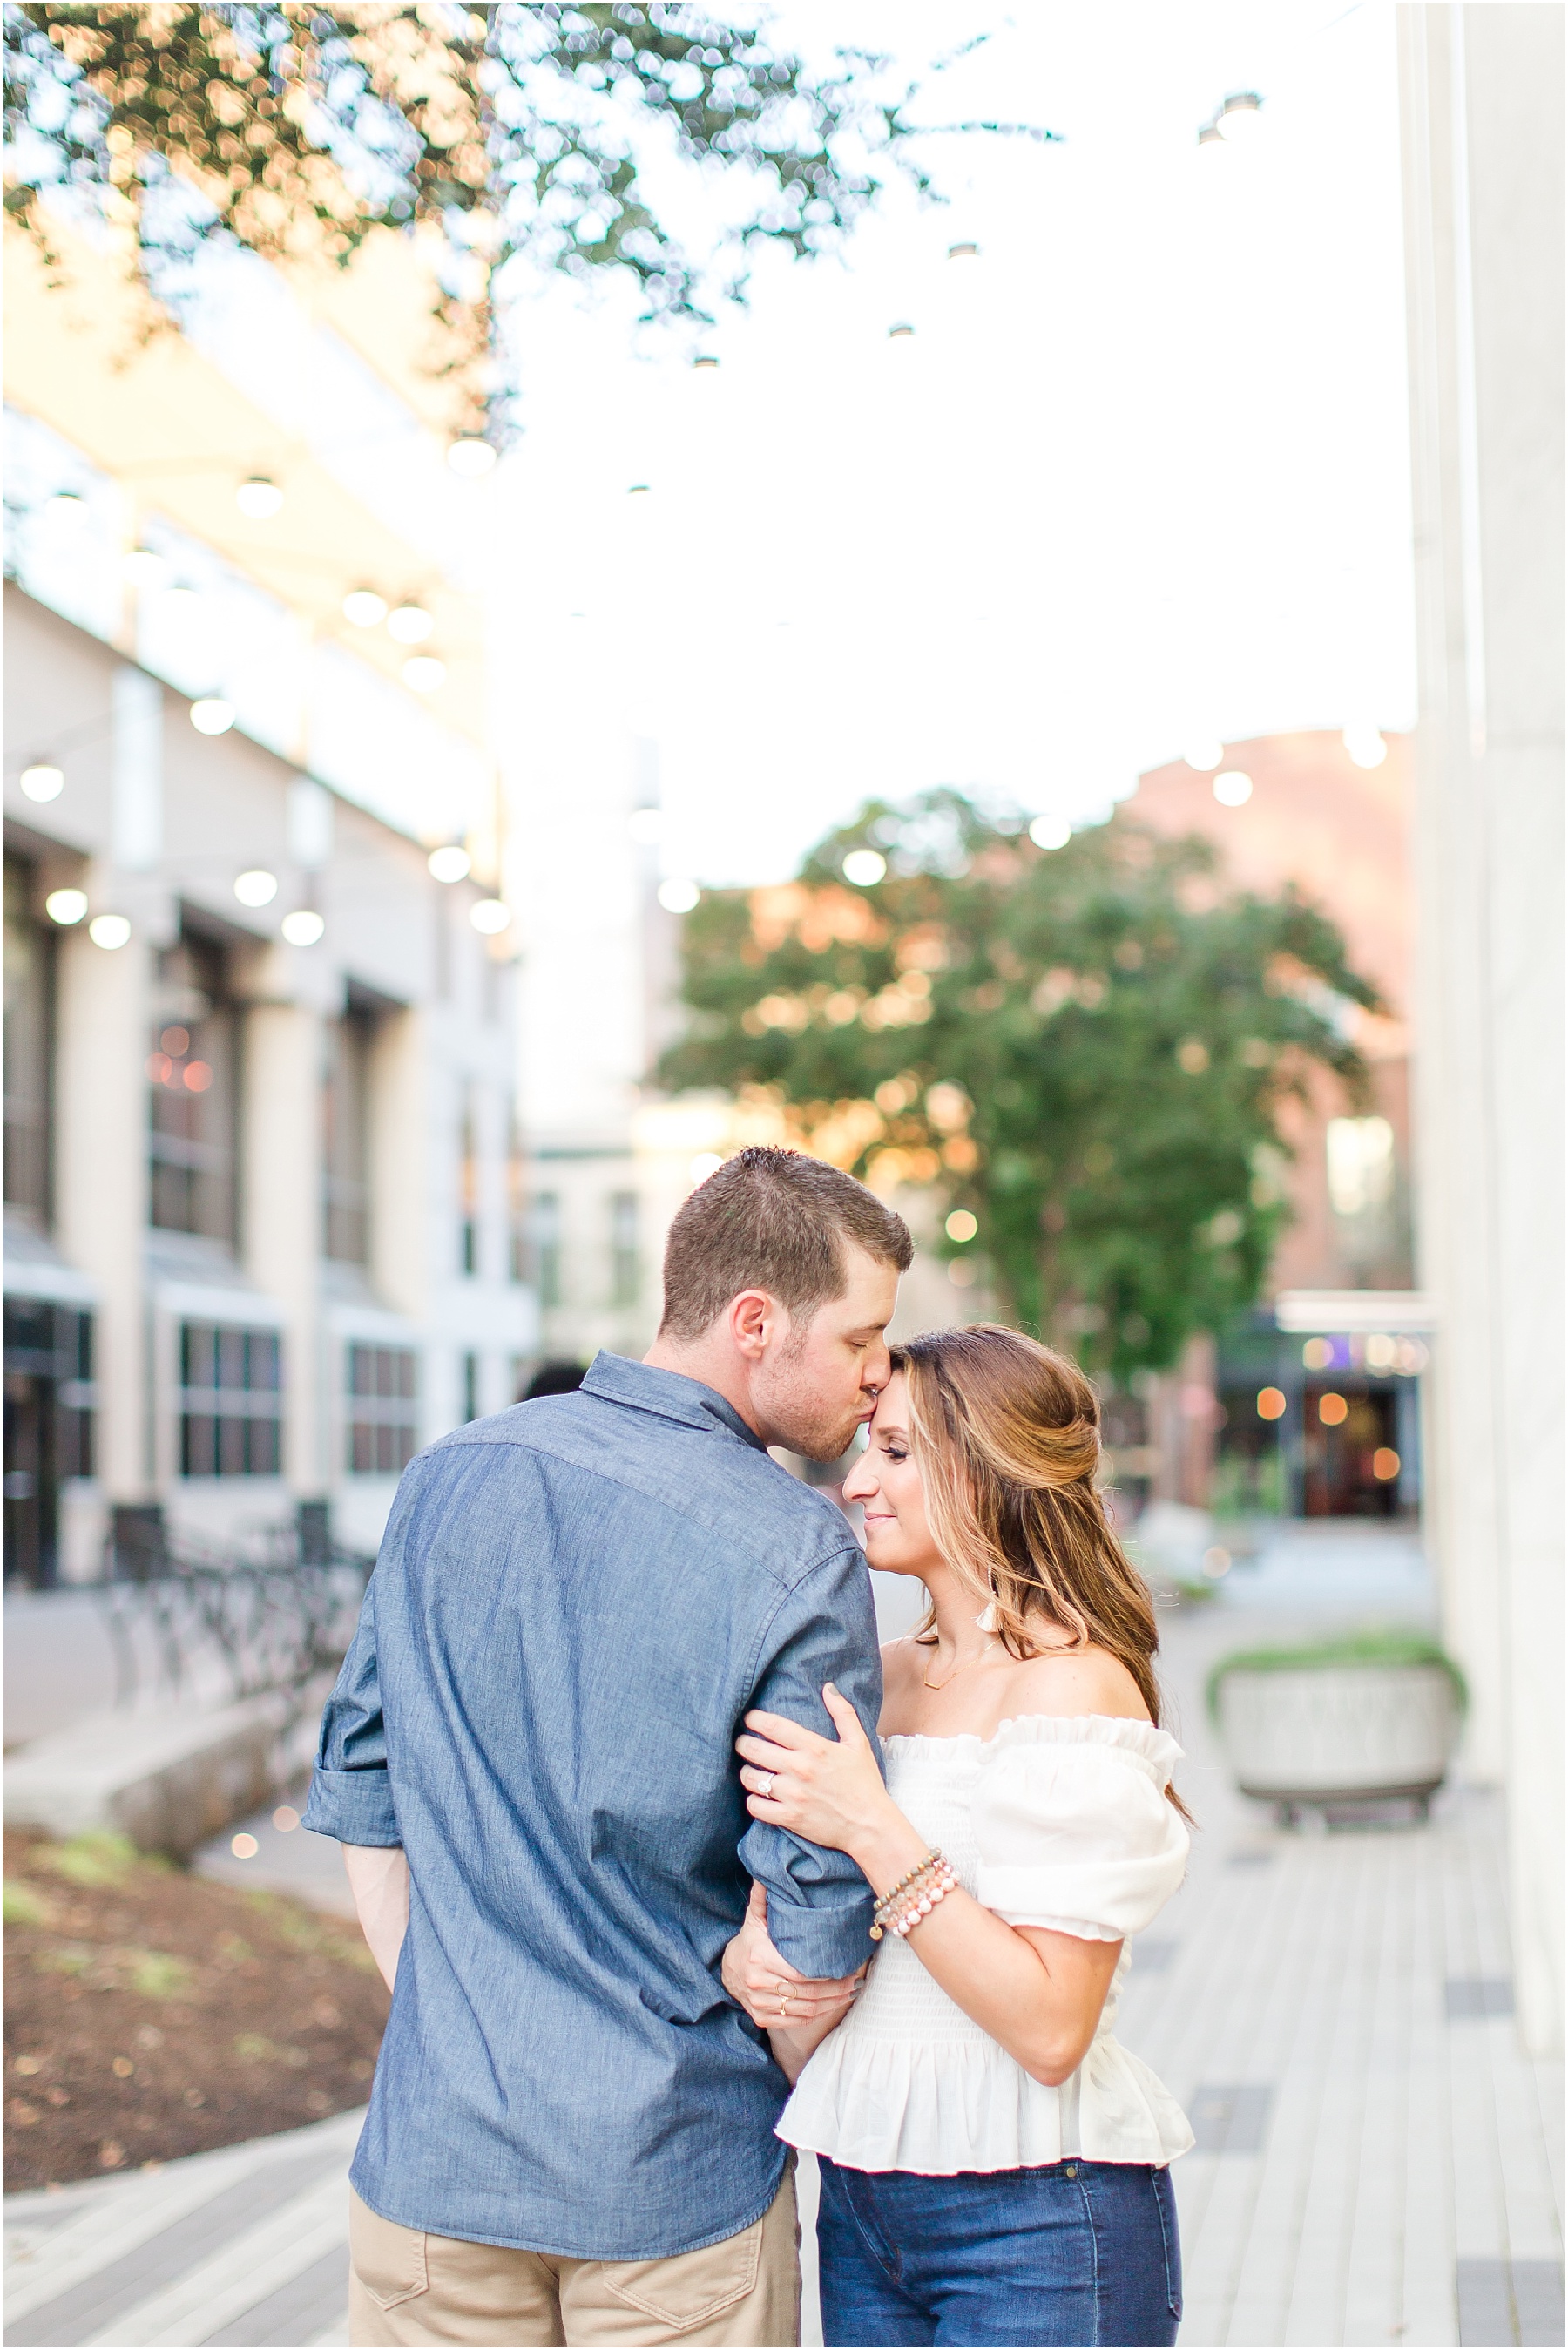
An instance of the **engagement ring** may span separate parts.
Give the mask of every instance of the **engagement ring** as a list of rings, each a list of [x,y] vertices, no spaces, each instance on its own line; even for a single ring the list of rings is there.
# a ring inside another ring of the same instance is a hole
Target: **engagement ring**
[[[760,1774],[764,1783],[755,1788],[754,1792],[763,1799],[770,1798],[777,1773],[770,1771]]]

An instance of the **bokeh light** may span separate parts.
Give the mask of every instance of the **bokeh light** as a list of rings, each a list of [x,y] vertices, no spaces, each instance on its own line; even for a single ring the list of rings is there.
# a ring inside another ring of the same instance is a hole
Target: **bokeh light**
[[[80,922],[87,914],[88,900],[84,892],[72,887],[51,891],[46,899],[46,910],[51,920],[63,927],[72,926]]]
[[[949,1238],[956,1243],[964,1243],[974,1239],[978,1232],[978,1220],[972,1211],[962,1207],[951,1211],[945,1221],[945,1229]]]
[[[1272,1422],[1282,1419],[1287,1409],[1287,1399],[1283,1391],[1277,1387],[1268,1386],[1259,1391],[1256,1399],[1257,1415],[1263,1420]]]
[[[844,859],[842,868],[845,878],[857,887],[870,887],[881,881],[887,871],[886,859],[874,849],[860,849],[850,852]]]
[[[65,777],[62,769],[49,762],[37,762],[22,770],[18,785],[25,796],[36,803],[47,803],[57,797],[64,788]]]
[[[1318,1419],[1324,1427],[1341,1426],[1347,1419],[1349,1408],[1345,1399],[1336,1392],[1327,1391],[1319,1398],[1317,1408]]]
[[[131,934],[131,925],[125,916],[114,913],[105,913],[94,918],[88,926],[88,934],[95,945],[108,951],[117,951],[128,943]]]

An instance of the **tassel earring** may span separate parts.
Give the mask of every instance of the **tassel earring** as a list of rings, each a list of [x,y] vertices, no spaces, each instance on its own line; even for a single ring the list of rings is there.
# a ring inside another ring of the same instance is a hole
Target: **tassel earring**
[[[997,1630],[997,1613],[994,1600],[992,1600],[975,1619],[976,1626],[983,1632],[991,1634]]]

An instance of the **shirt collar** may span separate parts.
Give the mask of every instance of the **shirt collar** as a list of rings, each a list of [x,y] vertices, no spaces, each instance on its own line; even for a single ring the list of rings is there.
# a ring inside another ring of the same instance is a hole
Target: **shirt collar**
[[[685,1376],[603,1350],[598,1352],[581,1382],[583,1389],[606,1399],[699,1429],[710,1430],[716,1422],[758,1451],[767,1450],[758,1435],[726,1399],[709,1386]]]

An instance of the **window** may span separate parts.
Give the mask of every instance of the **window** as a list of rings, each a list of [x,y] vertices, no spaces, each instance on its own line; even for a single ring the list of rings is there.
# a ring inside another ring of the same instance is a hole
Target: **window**
[[[411,1349],[353,1343],[348,1348],[347,1468],[351,1474],[399,1475],[418,1448],[417,1403],[417,1357]]]
[[[618,1191],[610,1196],[611,1284],[611,1305],[619,1308],[636,1305],[639,1292],[638,1196],[635,1191]]]
[[[200,938],[187,938],[159,955],[148,1073],[151,1091],[151,1221],[161,1229],[200,1234],[232,1243],[236,1231],[235,1174],[237,1159],[238,1023],[227,992],[226,957],[222,948]]]
[[[373,1015],[353,1007],[326,1025],[325,1039],[323,1170],[324,1253],[330,1261],[363,1264],[369,1259],[369,1063],[374,1030]]]
[[[218,1325],[185,1322],[181,1328],[181,1475],[187,1477],[277,1476],[281,1471],[282,1342],[276,1332]]]
[[[508,1266],[511,1282],[520,1284],[527,1280],[527,1253],[526,1163],[521,1134],[514,1115],[509,1136],[507,1176],[508,1194]]]
[[[6,1576],[30,1587],[47,1587],[57,1580],[59,1488],[67,1481],[93,1474],[93,1319],[90,1314],[45,1299],[9,1296],[4,1308],[5,1429],[4,1514]]]
[[[23,860],[6,856],[4,869],[4,1193],[5,1204],[24,1210],[40,1226],[47,1220],[49,1203],[51,1082],[52,938],[32,911],[33,868]]]
[[[1327,1180],[1334,1213],[1345,1218],[1361,1216],[1386,1208],[1393,1197],[1395,1183],[1394,1131],[1386,1118],[1373,1117],[1330,1118],[1326,1130]]]
[[[466,1352],[462,1357],[463,1419],[465,1422],[472,1422],[480,1417],[479,1388],[480,1385],[480,1358],[476,1352]]]
[[[460,1267],[466,1275],[478,1271],[479,1192],[479,1172],[474,1105],[472,1093],[465,1096],[461,1127],[459,1182],[460,1202]]]
[[[558,1306],[562,1300],[562,1256],[560,1200],[556,1193],[540,1193],[534,1198],[532,1221],[536,1280],[540,1305],[546,1308]]]

